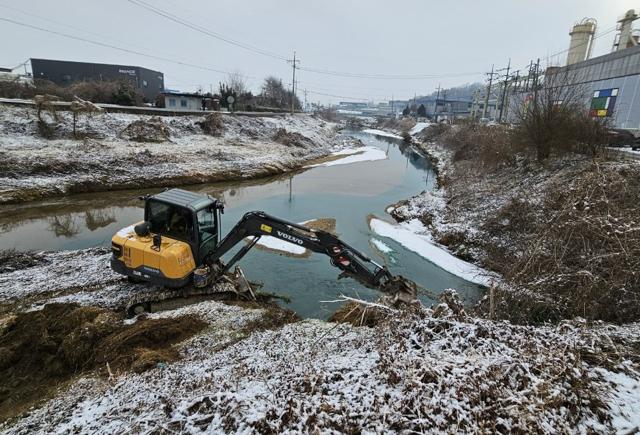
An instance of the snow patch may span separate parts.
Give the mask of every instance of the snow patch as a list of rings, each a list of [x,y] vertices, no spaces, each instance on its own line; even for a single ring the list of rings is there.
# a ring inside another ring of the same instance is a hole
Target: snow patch
[[[307,251],[304,247],[285,241],[276,238],[271,236],[262,236],[257,243],[259,245],[268,249],[290,253],[296,255],[304,255]],[[251,237],[247,239],[254,239]]]
[[[409,132],[410,135],[415,135],[419,133],[430,125],[430,123],[426,122],[418,122]]]
[[[371,238],[371,243],[381,252],[386,254],[389,253],[393,252],[393,249],[380,240],[379,239]]]
[[[364,129],[363,132],[366,133],[372,134],[378,136],[388,137],[396,139],[403,139],[403,137],[383,130],[375,129]]]
[[[346,156],[343,158],[306,166],[308,168],[320,166],[328,166],[343,165],[366,161],[374,161],[387,159],[386,153],[382,150],[373,146],[366,146],[355,149],[347,149],[332,153],[331,156]]]
[[[611,384],[612,392],[609,404],[611,408],[612,425],[616,430],[617,433],[632,433],[640,427],[640,380],[636,378],[635,379],[622,372],[616,373],[603,369],[599,369],[599,371],[607,381]]]
[[[400,224],[392,224],[376,218],[370,219],[370,226],[372,231],[381,236],[390,238],[395,240],[406,248],[416,253],[441,268],[452,274],[479,285],[490,286],[493,279],[489,276],[489,272],[472,264],[457,258],[442,248],[437,246],[433,241],[432,237],[427,233],[428,230],[416,219]]]

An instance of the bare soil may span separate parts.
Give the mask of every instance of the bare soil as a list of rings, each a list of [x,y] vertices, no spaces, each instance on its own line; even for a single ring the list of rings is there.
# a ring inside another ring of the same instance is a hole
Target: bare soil
[[[190,337],[206,327],[207,323],[194,316],[156,319],[140,318],[133,324],[123,324],[121,315],[109,310],[95,307],[81,307],[76,304],[47,304],[42,310],[26,312],[4,317],[0,322],[0,422],[16,417],[38,402],[49,397],[66,382],[84,373],[95,372],[103,376],[128,371],[141,372],[178,359],[181,355],[173,345]]]

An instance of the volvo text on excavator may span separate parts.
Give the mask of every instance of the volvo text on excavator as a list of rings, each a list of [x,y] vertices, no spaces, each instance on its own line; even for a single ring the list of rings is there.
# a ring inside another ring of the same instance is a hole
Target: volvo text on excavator
[[[147,195],[141,198],[145,201],[144,221],[123,229],[113,236],[111,266],[114,271],[127,276],[134,281],[145,281],[165,288],[180,289],[191,287],[207,287],[221,279],[258,241],[263,236],[270,236],[328,256],[331,264],[341,270],[343,274],[352,277],[367,286],[392,295],[397,301],[409,302],[416,298],[416,289],[414,284],[400,276],[394,276],[384,267],[376,263],[364,254],[328,232],[310,228],[257,211],[247,212],[225,237],[221,238],[221,216],[224,211],[223,204],[214,198],[180,189],[171,189],[154,195]],[[228,262],[223,263],[221,257],[244,240],[243,245]]]

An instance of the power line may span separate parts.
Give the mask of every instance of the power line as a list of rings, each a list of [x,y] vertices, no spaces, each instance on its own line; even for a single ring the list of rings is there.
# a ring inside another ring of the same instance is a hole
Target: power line
[[[116,42],[121,43],[128,43],[131,41],[125,41],[119,40],[115,38],[105,36],[87,29],[75,26],[35,14],[31,12],[3,4],[0,4],[0,8],[2,8],[28,16],[64,27],[95,36],[105,39],[109,39]],[[150,48],[134,45],[131,46],[135,47],[140,48],[147,50]]]
[[[327,70],[306,67],[302,67],[299,69],[309,72],[320,74],[351,78],[377,79],[394,80],[418,80],[440,78],[452,78],[468,76],[477,76],[483,74],[480,72],[459,73],[439,74],[409,74],[405,75],[399,74],[374,74],[362,73],[346,72]]]
[[[199,25],[177,16],[169,12],[149,4],[141,0],[128,0],[129,2],[176,23],[180,24],[193,30],[224,42],[264,56],[286,61],[288,58],[284,56],[235,40],[215,32],[213,32]]]
[[[231,74],[232,72],[226,70],[222,70],[209,67],[176,60],[161,56],[154,55],[135,50],[130,49],[77,36],[57,31],[34,25],[2,17],[0,17],[0,21],[4,21],[16,25],[52,34],[79,41],[113,49],[124,52],[167,62],[190,67],[207,71],[225,74]],[[246,76],[249,78],[257,78],[255,77]]]
[[[32,29],[74,40],[124,52],[176,64],[190,67],[202,70],[224,74],[230,74],[230,71],[213,68],[181,61],[161,56],[154,55],[102,42],[65,33],[26,23],[2,17],[0,17],[0,21],[7,22],[16,25]],[[309,89],[309,93],[326,96],[340,98],[347,98],[367,101],[368,99],[355,98],[338,95],[319,92]],[[247,78],[261,80],[260,78],[252,76],[244,76]]]
[[[150,4],[142,0],[128,0],[129,2],[174,22],[198,32],[233,45],[258,54],[285,61],[291,61],[287,57],[239,41],[211,31],[199,25]],[[313,73],[343,77],[377,79],[400,80],[417,80],[433,78],[452,78],[482,74],[477,72],[469,73],[447,74],[377,74],[346,72],[318,69],[319,68],[301,67],[298,69]]]

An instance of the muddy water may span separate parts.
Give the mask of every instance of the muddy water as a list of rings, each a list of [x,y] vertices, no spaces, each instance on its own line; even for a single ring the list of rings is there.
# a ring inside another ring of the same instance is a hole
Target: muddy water
[[[476,301],[483,293],[482,289],[439,268],[393,241],[372,234],[367,225],[367,216],[372,213],[387,219],[385,209],[388,205],[433,187],[436,180],[429,161],[399,141],[360,133],[353,133],[367,145],[378,147],[386,152],[388,159],[314,168],[293,175],[255,181],[192,186],[187,189],[212,195],[225,202],[226,211],[223,217],[223,235],[249,210],[260,210],[296,222],[325,217],[337,219],[336,230],[341,238],[389,267],[393,274],[402,274],[434,292],[439,292],[446,288],[456,288],[468,302]],[[136,198],[152,189],[78,195],[16,206],[0,206],[0,247],[21,250],[69,250],[101,245],[109,246],[111,237],[117,230],[142,218],[142,203]],[[303,316],[325,318],[336,308],[335,304],[321,303],[343,294],[373,299],[377,294],[350,279],[337,280],[338,270],[329,265],[327,257],[316,254],[304,259],[287,257],[254,249],[240,263],[249,279],[262,282],[265,290],[288,296],[292,301],[289,306]],[[381,240],[394,251],[386,254],[379,252],[372,244],[373,239]],[[233,251],[224,258],[230,258]]]

